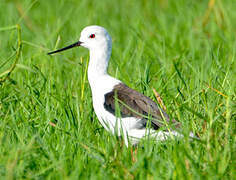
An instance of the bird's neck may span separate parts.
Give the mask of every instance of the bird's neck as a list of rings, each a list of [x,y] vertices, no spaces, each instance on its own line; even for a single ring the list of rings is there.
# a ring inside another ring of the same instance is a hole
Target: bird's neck
[[[107,75],[107,71],[108,63],[110,58],[111,52],[111,48],[107,47],[101,47],[101,49],[90,49],[90,57],[88,69],[88,79],[91,86],[93,86],[94,83],[95,85],[96,79],[97,79],[102,76]]]

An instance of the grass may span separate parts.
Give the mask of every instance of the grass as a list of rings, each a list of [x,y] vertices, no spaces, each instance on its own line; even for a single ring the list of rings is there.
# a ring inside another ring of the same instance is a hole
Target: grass
[[[114,1],[102,0],[98,1],[54,0],[49,1],[35,0],[2,0],[0,4],[1,9],[0,20],[1,24],[0,31],[0,153],[0,179],[139,179],[235,179],[236,170],[235,161],[235,151],[236,89],[235,85],[236,73],[235,57],[236,45],[236,4],[234,0],[225,1],[221,0],[198,1],[176,0],[140,1],[128,0]],[[147,139],[142,141],[141,145],[137,149],[136,161],[132,162],[131,147],[127,148],[121,145],[118,139],[104,130],[98,121],[92,107],[91,93],[86,74],[89,54],[87,50],[82,48],[68,51],[52,57],[45,55],[49,51],[77,41],[84,26],[95,24],[103,26],[109,31],[113,39],[113,50],[109,70],[110,74],[120,79],[129,86],[143,93],[156,101],[152,88],[156,89],[161,96],[167,109],[168,114],[183,124],[183,133],[194,132],[200,136],[200,141],[191,141],[187,136],[178,142],[173,140],[155,143]]]

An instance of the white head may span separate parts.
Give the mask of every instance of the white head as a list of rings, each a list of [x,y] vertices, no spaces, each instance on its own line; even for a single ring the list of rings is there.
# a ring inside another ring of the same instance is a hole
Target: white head
[[[91,50],[95,48],[100,48],[105,46],[110,47],[111,47],[111,38],[109,34],[108,33],[105,28],[99,26],[93,25],[92,26],[88,26],[83,29],[81,33],[80,40],[78,40],[82,43],[80,45]]]
[[[102,27],[94,25],[90,26],[88,26],[83,29],[81,33],[80,40],[77,42],[73,44],[52,52],[47,53],[52,54],[66,50],[74,47],[81,46],[82,46],[89,49],[90,51],[90,60],[88,70],[88,77],[91,87],[94,83],[94,81],[98,76],[102,75],[107,74],[107,68],[111,52],[112,43],[111,38],[106,30]]]
[[[77,46],[82,46],[89,49],[90,50],[100,49],[104,49],[105,51],[109,51],[111,50],[112,42],[111,38],[106,29],[100,26],[94,25],[90,26],[88,26],[83,29],[81,33],[80,40],[77,42],[73,44],[58,50],[51,52],[47,53],[50,54],[52,54],[66,50]]]

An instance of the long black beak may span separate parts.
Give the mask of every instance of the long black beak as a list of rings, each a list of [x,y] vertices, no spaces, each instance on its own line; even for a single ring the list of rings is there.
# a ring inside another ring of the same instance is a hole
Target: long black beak
[[[74,47],[80,46],[82,42],[80,41],[79,41],[75,43],[60,49],[55,51],[49,52],[48,55],[49,55],[63,51]]]

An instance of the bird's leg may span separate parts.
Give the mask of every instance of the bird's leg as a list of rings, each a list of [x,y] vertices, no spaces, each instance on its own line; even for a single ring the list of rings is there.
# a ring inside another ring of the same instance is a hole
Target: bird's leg
[[[132,146],[131,149],[131,154],[132,162],[136,162],[137,160],[136,155],[137,157],[137,146]],[[133,151],[133,149],[134,149],[134,150]]]

